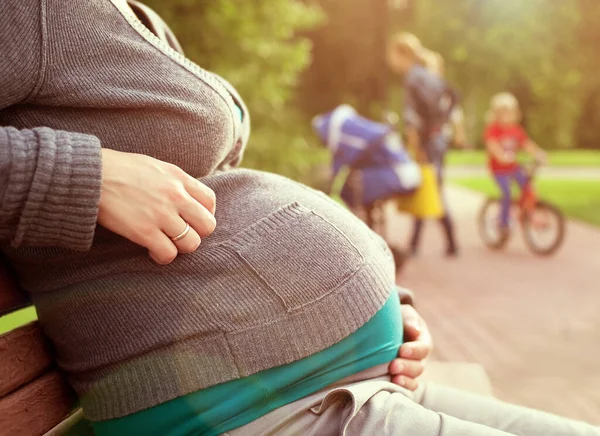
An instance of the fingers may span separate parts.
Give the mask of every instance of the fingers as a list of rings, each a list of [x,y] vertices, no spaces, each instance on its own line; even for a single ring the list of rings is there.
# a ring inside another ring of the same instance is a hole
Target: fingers
[[[174,190],[170,194],[170,198],[173,208],[164,212],[162,220],[163,224],[161,227],[164,233],[170,238],[175,238],[181,235],[186,228],[187,223],[190,225],[190,230],[185,236],[173,242],[181,254],[194,252],[199,246],[201,242],[201,238],[210,235],[214,230],[216,226],[216,221],[213,214],[202,204],[185,189]],[[200,185],[200,189],[196,191],[197,197],[199,192],[204,192],[203,197],[203,201],[214,211],[215,206],[214,199],[214,192],[207,187],[193,179],[194,183],[190,186]],[[207,190],[202,190],[203,186]]]
[[[187,228],[187,222],[176,214],[163,229],[163,231],[169,238],[173,244],[177,247],[177,251],[182,254],[194,252],[198,248],[201,242],[201,238],[191,224],[187,234],[174,242],[171,238],[175,238],[182,235]]]
[[[393,383],[412,391],[415,391],[418,387],[419,383],[418,380],[412,379],[405,376],[393,376],[391,380],[392,382]]]
[[[418,340],[420,336],[422,328],[422,321],[420,316],[412,306],[405,304],[401,306],[402,317],[404,328],[405,341],[409,342]]]
[[[214,215],[216,208],[216,197],[214,191],[207,186],[190,176],[186,174],[185,177],[184,184],[186,191],[208,211],[209,211],[211,215]]]
[[[191,196],[186,194],[186,199],[178,205],[179,207],[179,214],[184,221],[190,224],[190,225],[197,233],[201,237],[205,237],[211,234],[214,230],[216,226],[216,221],[213,214],[204,206]]]
[[[176,257],[178,253],[178,249],[170,239],[162,232],[157,230],[154,234],[150,236],[146,242],[141,244],[147,248],[148,248],[150,257],[157,263],[163,265],[171,263]]]
[[[412,391],[416,390],[418,386],[418,382],[416,379],[421,376],[424,370],[424,365],[421,361],[417,361],[401,359],[394,359],[390,364],[388,370],[391,376],[391,381],[396,384]]]
[[[419,340],[421,336],[421,332],[420,328],[416,325],[405,319],[404,322],[404,335],[405,341],[410,342],[417,341]]]
[[[418,341],[412,342],[405,343],[400,347],[399,356],[404,359],[419,361],[427,358],[431,352],[432,348],[431,343],[425,342]]]
[[[399,353],[400,357],[416,360],[424,359],[430,354],[433,349],[433,344],[431,335],[425,322],[413,307],[408,305],[402,305],[401,308],[404,326],[405,343],[401,348]]]
[[[148,249],[149,256],[157,263],[163,265],[171,263],[176,257],[178,253],[178,249],[170,239],[169,237],[158,228],[154,226],[146,224],[137,226],[130,232],[122,232],[122,235],[133,242]]]
[[[187,174],[177,166],[140,154],[119,152],[102,149],[102,189],[98,211],[98,223],[113,232],[124,237],[141,246],[147,248],[152,259],[161,264],[167,264],[174,260],[178,253],[188,253],[194,251],[201,242],[200,238],[208,235],[214,231],[215,194],[212,190]],[[187,226],[187,222],[190,226],[190,230],[185,236],[174,242],[170,238],[180,235]]]
[[[389,373],[393,376],[405,376],[409,378],[416,378],[423,374],[424,368],[424,364],[420,361],[401,359],[403,358],[397,358],[392,361],[389,366]]]

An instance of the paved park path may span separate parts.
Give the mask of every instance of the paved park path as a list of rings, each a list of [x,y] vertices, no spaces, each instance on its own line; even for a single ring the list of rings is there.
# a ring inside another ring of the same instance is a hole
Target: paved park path
[[[600,169],[593,167],[543,167],[539,169],[539,176],[543,178],[546,177],[558,179],[594,180],[595,181],[600,180]],[[485,165],[479,166],[457,166],[449,165],[446,170],[447,175],[449,178],[458,177],[489,177],[489,171]]]
[[[414,290],[417,295],[416,306],[429,323],[436,345],[435,358],[439,360],[477,362],[483,364],[492,381],[495,396],[505,400],[591,422],[600,426],[600,229],[576,222],[568,222],[565,245],[553,258],[537,258],[526,250],[519,231],[503,252],[491,252],[481,244],[476,227],[476,215],[482,200],[481,195],[456,187],[449,187],[447,193],[457,224],[462,254],[456,260],[442,257],[441,230],[435,222],[429,222],[424,230],[423,247],[417,258],[411,260],[400,278],[401,284]],[[389,209],[387,236],[391,243],[405,243],[411,226],[405,217],[392,217]]]

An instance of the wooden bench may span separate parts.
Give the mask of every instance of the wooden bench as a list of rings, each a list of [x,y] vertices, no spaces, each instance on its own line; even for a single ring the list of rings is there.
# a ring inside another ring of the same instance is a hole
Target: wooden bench
[[[30,305],[27,295],[19,290],[8,268],[0,260],[0,317],[4,317],[0,325],[0,382],[0,434],[14,436],[61,435],[72,433],[83,436],[92,434],[90,424],[82,420],[83,416],[81,409],[76,407],[76,396],[55,364],[51,346],[42,331],[38,322],[34,321],[7,331],[6,324],[14,319],[23,317],[22,310]]]

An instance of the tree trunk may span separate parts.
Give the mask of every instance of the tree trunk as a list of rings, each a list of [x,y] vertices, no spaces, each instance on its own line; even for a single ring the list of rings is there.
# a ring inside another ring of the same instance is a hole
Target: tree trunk
[[[378,111],[386,100],[388,83],[385,50],[389,30],[390,12],[387,0],[320,0],[321,5],[328,17],[327,23],[309,35],[314,44],[312,65],[302,77],[298,98],[300,104],[307,113],[314,114],[330,110],[341,103],[350,103],[365,115],[378,118],[382,115]]]

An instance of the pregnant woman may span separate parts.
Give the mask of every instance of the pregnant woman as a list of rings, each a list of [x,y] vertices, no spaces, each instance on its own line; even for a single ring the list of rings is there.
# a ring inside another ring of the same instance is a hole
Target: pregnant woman
[[[132,434],[332,435],[336,434],[453,435],[488,434],[559,435],[597,435],[598,430],[592,426],[433,386],[421,386],[415,393],[398,385],[401,361],[394,361],[403,340],[403,323],[391,256],[383,241],[327,197],[285,178],[261,172],[235,169],[247,140],[249,119],[244,103],[228,83],[187,60],[146,28],[124,0],[32,1],[5,0],[0,4],[0,169],[0,242],[23,288],[31,294],[43,327],[55,346],[59,364],[67,374],[97,435]]]

